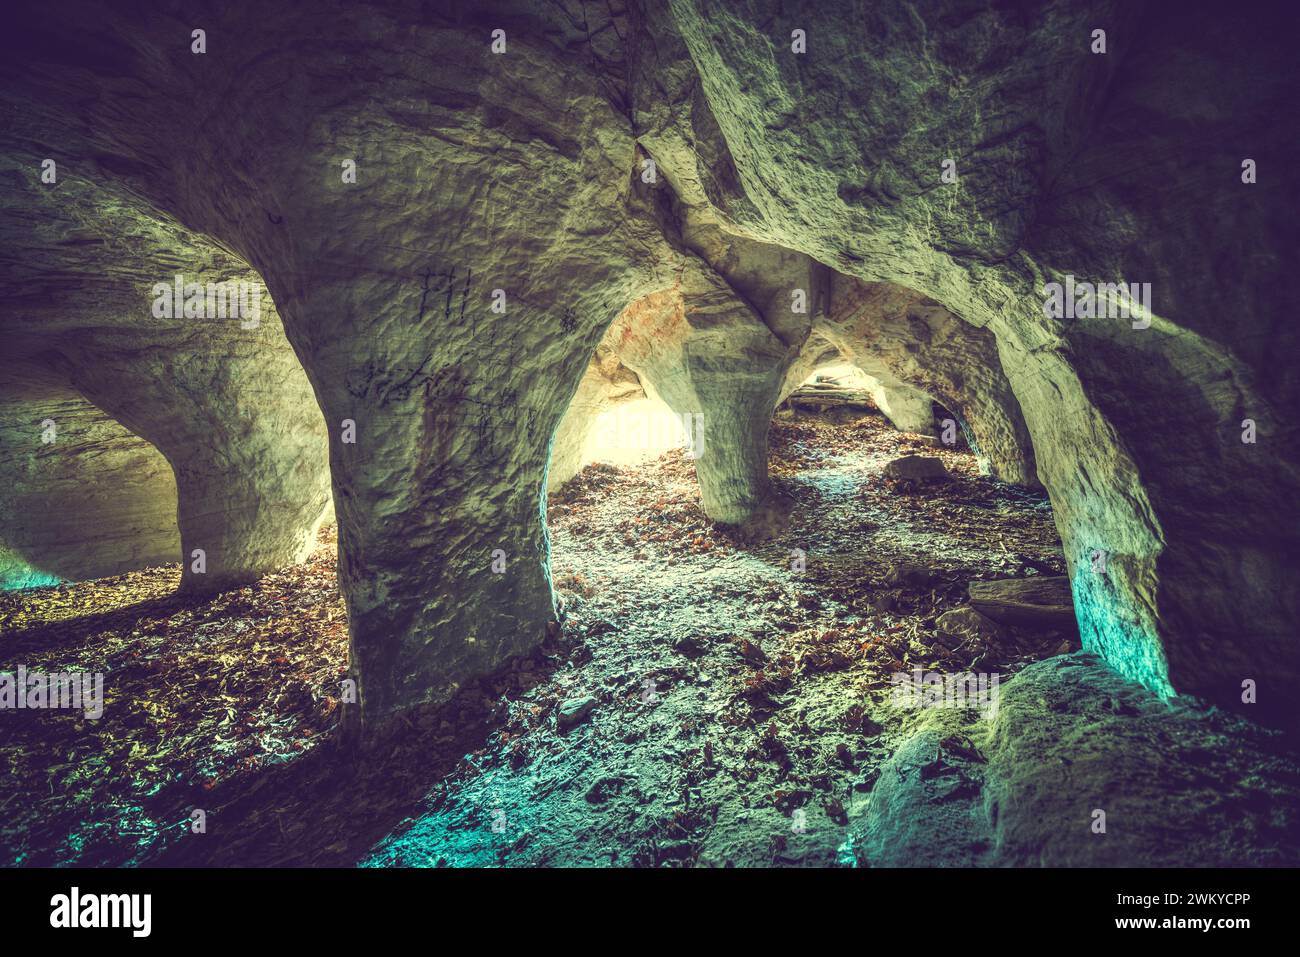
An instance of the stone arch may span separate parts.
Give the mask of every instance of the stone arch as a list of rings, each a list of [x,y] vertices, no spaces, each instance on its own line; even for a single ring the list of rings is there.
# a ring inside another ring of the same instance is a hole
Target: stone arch
[[[608,347],[606,338],[597,349],[552,438],[547,475],[547,491],[552,491],[574,476],[587,462],[585,455],[588,442],[602,415],[628,402],[646,399],[646,393],[637,375],[625,366],[614,352]]]
[[[926,298],[903,312],[988,331],[1034,449],[1033,467],[1010,454],[1028,443],[979,441],[1049,490],[1071,564],[1084,639],[1123,672],[1166,694],[1185,690],[1236,706],[1243,679],[1270,683],[1260,701],[1280,702],[1300,674],[1293,624],[1300,601],[1292,565],[1298,533],[1276,522],[1276,504],[1300,490],[1300,471],[1285,412],[1296,405],[1295,330],[1285,322],[1296,188],[1280,175],[1242,189],[1237,143],[1244,128],[1261,168],[1284,169],[1295,131],[1289,50],[1265,17],[1221,23],[1200,7],[1176,15],[1126,5],[1053,2],[981,13],[885,3],[854,9],[852,30],[813,4],[799,5],[819,56],[783,56],[752,4],[654,0],[628,14],[641,30],[623,51],[600,22],[601,56],[574,57],[593,29],[516,9],[510,57],[491,58],[477,18],[357,9],[312,27],[320,64],[346,56],[358,81],[345,92],[273,55],[295,14],[277,11],[273,29],[247,31],[243,62],[269,64],[213,85],[205,62],[140,54],[166,45],[171,25],[89,11],[64,48],[38,43],[16,52],[3,96],[15,109],[4,135],[21,182],[48,152],[113,189],[55,241],[32,244],[49,255],[96,249],[112,209],[169,214],[107,227],[135,247],[162,221],[211,238],[265,277],[329,428],[354,655],[364,675],[363,707],[377,718],[454,693],[460,682],[533,645],[553,612],[539,515],[549,442],[606,325],[628,303],[675,286],[689,253],[739,294],[715,302],[766,326],[755,405],[780,392],[778,368],[809,332],[769,308],[786,277],[764,292],[742,243],[780,250],[780,264],[807,272],[811,296],[829,267],[861,284],[888,284]],[[1088,325],[1044,314],[1044,285],[1071,276],[1084,282],[1149,281],[1158,292],[1149,327]],[[736,519],[763,503],[762,477],[747,460],[725,470],[748,477],[714,498],[718,513]],[[1103,58],[1061,38],[1085,36],[1100,21],[1125,41]],[[691,368],[710,373],[674,381],[691,406],[705,380],[726,381],[726,369],[691,354]],[[503,538],[524,572],[506,582],[482,577]],[[513,309],[502,323],[487,319],[483,283],[509,290]],[[6,209],[13,233],[45,234],[30,209]],[[360,34],[403,37],[403,56],[355,42]],[[52,335],[79,310],[30,311]],[[1256,421],[1269,451],[1240,442],[1242,420]],[[1226,249],[1214,239],[1221,222],[1251,240]],[[36,37],[64,28],[53,15],[32,11]],[[360,159],[355,184],[339,179],[340,151]],[[123,76],[140,88],[128,112],[119,107]],[[952,42],[934,43],[927,18],[942,18]],[[669,191],[639,178],[652,157]],[[448,85],[431,86],[424,64],[441,63]],[[343,420],[357,423],[358,444],[337,439]],[[957,183],[938,181],[945,160],[955,160]],[[77,56],[93,36],[99,55]],[[178,150],[157,149],[162,130]]]
[[[1028,17],[993,12],[978,24],[980,55],[961,42],[936,50],[927,39],[925,22],[894,3],[857,11],[851,30],[825,19],[818,59],[779,58],[749,10],[700,0],[669,5],[717,131],[707,144],[735,174],[707,197],[736,231],[805,252],[864,282],[890,282],[915,290],[994,336],[1001,365],[1021,408],[1066,549],[1083,641],[1126,675],[1165,695],[1184,691],[1241,709],[1243,681],[1270,685],[1272,704],[1253,710],[1284,720],[1286,691],[1300,677],[1300,652],[1291,627],[1300,598],[1292,569],[1297,533],[1276,528],[1274,502],[1294,496],[1300,476],[1293,444],[1274,440],[1266,460],[1240,439],[1246,417],[1279,440],[1288,430],[1279,411],[1295,405],[1297,378],[1278,357],[1295,354],[1294,327],[1268,318],[1286,315],[1287,264],[1276,251],[1294,246],[1295,184],[1289,176],[1244,187],[1234,149],[1206,150],[1205,143],[1236,144],[1249,128],[1252,157],[1268,155],[1286,169],[1286,143],[1295,140],[1287,47],[1265,17],[1222,22],[1210,9],[1148,11],[1051,2]],[[1149,324],[1046,315],[1047,283],[1150,283],[1155,296]],[[1100,22],[1126,41],[1104,58],[1058,38],[1085,35]],[[656,138],[679,143],[683,116],[653,117]],[[1253,241],[1224,247],[1216,240],[1223,222]],[[937,173],[945,157],[955,159],[959,180],[943,185]],[[793,90],[801,98],[773,125],[771,104],[792,104]],[[1143,165],[1125,159],[1148,153],[1153,141],[1161,150]],[[809,6],[801,14],[812,29],[823,15]],[[990,128],[982,111],[998,103],[998,122]]]
[[[813,348],[805,348],[797,362],[791,367],[781,391],[782,403],[802,385],[824,370],[846,366],[853,369],[870,395],[875,406],[897,430],[931,437],[937,431],[933,397],[898,379],[882,367],[875,367],[875,374],[867,373],[853,357],[813,333],[819,341]]]
[[[102,577],[175,561],[180,553],[175,477],[167,461],[155,448],[86,400],[64,377],[37,363],[7,364],[0,372],[0,448],[5,449],[0,464],[0,588],[7,589]]]
[[[56,190],[46,189],[20,174],[21,152],[3,161],[20,186],[0,206],[9,229],[24,228],[27,238],[22,260],[3,262],[0,283],[11,306],[0,320],[11,361],[43,373],[75,393],[78,410],[88,402],[162,454],[175,477],[169,485],[152,480],[153,487],[173,506],[172,528],[179,527],[180,542],[167,561],[182,561],[181,590],[206,594],[246,584],[269,571],[305,558],[330,503],[324,423],[303,369],[286,340],[277,311],[258,276],[230,252],[122,191],[118,182],[65,173]],[[142,528],[137,561],[157,562],[158,528]],[[82,573],[130,567],[119,563],[88,566]],[[87,458],[83,483],[95,482],[94,463]]]
[[[882,283],[863,283],[836,273],[829,312],[816,326],[821,336],[838,347],[842,355],[906,399],[915,399],[918,392],[939,401],[968,425],[982,470],[1001,480],[1024,486],[1038,486],[1032,443],[1017,400],[1003,372],[992,332],[965,323],[934,301],[897,285]]]

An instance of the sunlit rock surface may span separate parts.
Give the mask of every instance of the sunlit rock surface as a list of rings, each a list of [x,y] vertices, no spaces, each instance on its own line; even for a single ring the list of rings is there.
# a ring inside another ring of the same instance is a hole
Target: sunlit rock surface
[[[32,542],[51,564],[79,569],[74,578],[181,560],[183,590],[208,593],[240,585],[306,557],[330,499],[325,427],[302,367],[285,337],[274,305],[257,274],[219,247],[150,209],[127,206],[99,178],[65,167],[63,180],[46,185],[27,177],[9,157],[4,171],[18,186],[2,200],[7,228],[22,227],[21,249],[11,236],[0,259],[0,282],[8,302],[0,322],[12,374],[58,382],[73,396],[69,422],[51,409],[56,429],[84,428],[86,401],[140,438],[132,447],[157,449],[174,474],[160,483],[148,455],[134,463],[138,474],[115,474],[114,463],[85,444],[58,459],[68,482],[79,482],[87,499],[113,494],[138,513],[145,497],[156,496],[150,519],[136,513],[137,540],[118,544],[97,541],[101,534],[114,538],[114,508],[102,509],[102,523],[81,507],[66,514],[87,517],[79,532],[60,533],[55,519],[48,541]],[[10,524],[0,539],[34,534]],[[179,525],[180,544],[164,552],[160,540],[175,542]],[[15,445],[15,462],[23,462],[22,445]]]
[[[756,308],[720,275],[702,265],[687,261],[681,287],[656,293],[634,302],[613,324],[607,341],[627,366],[637,372],[644,384],[689,424],[704,510],[713,520],[766,537],[781,527],[787,506],[775,499],[767,475],[767,433],[788,371],[809,331],[806,313],[791,312],[794,289],[807,289],[808,263],[803,260],[802,286],[754,283],[767,305]]]
[[[588,453],[594,430],[598,430],[603,415],[625,404],[645,397],[645,393],[635,373],[625,367],[608,348],[598,347],[552,439],[547,480],[548,491],[559,486],[572,477],[591,460]]]

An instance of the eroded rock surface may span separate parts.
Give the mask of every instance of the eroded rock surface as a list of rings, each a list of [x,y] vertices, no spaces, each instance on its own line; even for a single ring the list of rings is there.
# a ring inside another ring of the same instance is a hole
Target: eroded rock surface
[[[1201,866],[1205,867],[1296,866],[1300,826],[1299,764],[1274,732],[1187,699],[1170,704],[1109,668],[1096,655],[1081,653],[1035,663],[1002,684],[991,715],[951,708],[927,708],[919,713],[914,731],[881,770],[865,816],[854,829],[854,846],[861,862],[873,866]]]
[[[668,4],[718,131],[707,142],[726,146],[708,199],[721,217],[755,238],[797,249],[862,281],[896,283],[933,299],[966,323],[989,329],[1032,440],[1038,476],[1050,492],[1071,563],[1075,603],[1085,641],[1125,673],[1162,692],[1193,691],[1240,708],[1243,680],[1271,684],[1274,703],[1262,709],[1283,720],[1285,689],[1300,679],[1300,649],[1292,637],[1300,596],[1285,553],[1296,551],[1295,529],[1278,529],[1271,500],[1293,498],[1299,471],[1278,412],[1296,404],[1298,377],[1279,358],[1295,352],[1294,328],[1282,324],[1287,271],[1280,250],[1293,247],[1297,182],[1285,174],[1247,186],[1241,179],[1243,157],[1281,159],[1295,134],[1290,54],[1265,17],[1225,21],[1209,8],[1179,10],[1112,3],[1048,3],[1029,11],[888,3],[859,11],[848,26],[830,7],[800,2],[769,18],[760,3],[676,0]],[[1151,322],[1046,318],[1043,285],[1069,275],[1080,281],[1151,283]],[[794,56],[785,40],[794,26],[808,31],[810,55]],[[1112,43],[1104,56],[1091,53],[1085,38],[1105,28]],[[1246,418],[1257,424],[1264,445],[1241,442]],[[940,179],[945,160],[953,160],[957,182]],[[1227,233],[1251,239],[1223,245]]]
[[[915,419],[920,394],[936,399],[961,418],[947,427],[961,426],[968,430],[981,467],[1003,481],[1029,486],[1038,485],[1032,443],[1013,392],[1002,371],[993,333],[968,325],[935,302],[899,286],[859,283],[841,276],[836,278],[830,312],[817,331],[849,360],[882,384],[893,417]],[[931,416],[930,433],[939,426]]]
[[[1063,535],[1082,637],[1118,669],[1164,695],[1187,691],[1241,708],[1243,681],[1259,684],[1259,713],[1281,720],[1300,672],[1298,528],[1277,520],[1277,505],[1300,494],[1300,466],[1284,413],[1300,400],[1294,325],[1286,320],[1297,189],[1286,158],[1297,137],[1291,48],[1265,17],[1224,19],[1211,10],[1056,0],[1032,8],[889,2],[844,12],[826,4],[659,0],[598,9],[568,2],[544,8],[522,1],[469,10],[353,6],[335,15],[199,6],[212,45],[199,57],[188,48],[195,12],[30,7],[16,12],[5,39],[6,191],[3,225],[7,330],[21,317],[25,358],[54,352],[69,378],[161,449],[178,471],[182,537],[212,540],[233,581],[288,556],[322,496],[312,450],[324,417],[362,711],[379,722],[410,706],[447,699],[463,683],[534,647],[556,613],[541,518],[548,450],[598,343],[616,316],[655,332],[621,358],[676,411],[705,414],[705,453],[697,463],[706,510],[717,521],[760,529],[780,523],[766,475],[766,427],[805,342],[820,334],[886,385],[936,398],[962,419],[994,476],[1047,487]],[[155,339],[135,321],[142,283],[181,266],[201,275],[260,274],[302,370],[264,339]],[[1142,321],[1047,317],[1044,283],[1149,283],[1153,295]],[[38,183],[45,158],[63,170],[55,190]],[[1087,37],[1106,28],[1110,51],[1092,54]],[[1243,156],[1259,163],[1259,182],[1241,182]],[[790,50],[791,29],[807,31],[808,53]],[[492,29],[506,29],[507,51],[491,52]],[[229,516],[207,528],[205,506]]]
[[[92,179],[65,169],[64,180],[45,185],[27,175],[37,159],[25,170],[10,156],[2,172],[16,188],[2,202],[7,229],[23,228],[22,248],[7,242],[0,257],[0,284],[8,305],[0,320],[7,351],[0,369],[59,382],[76,397],[68,411],[84,419],[85,400],[161,453],[175,477],[160,484],[134,444],[141,487],[88,445],[77,449],[79,460],[61,459],[68,483],[79,483],[88,499],[122,487],[125,500],[156,494],[158,508],[172,512],[165,526],[159,517],[140,522],[138,540],[121,543],[119,556],[106,562],[97,539],[99,520],[92,517],[79,532],[33,544],[47,552],[47,560],[88,575],[108,567],[114,571],[181,560],[183,590],[211,592],[240,585],[306,557],[329,502],[329,474],[323,421],[302,367],[284,337],[278,315],[258,276],[225,251],[151,210],[120,205],[114,192]],[[159,549],[160,535],[172,540],[179,525],[180,545],[164,558]],[[104,513],[104,532],[113,537],[113,508]]]
[[[779,528],[784,506],[774,499],[767,473],[767,435],[787,369],[798,353],[798,344],[788,345],[721,279],[698,268],[691,288],[656,293],[635,302],[617,319],[610,333],[612,347],[654,393],[691,425],[693,450],[705,513],[719,523],[763,531]]]

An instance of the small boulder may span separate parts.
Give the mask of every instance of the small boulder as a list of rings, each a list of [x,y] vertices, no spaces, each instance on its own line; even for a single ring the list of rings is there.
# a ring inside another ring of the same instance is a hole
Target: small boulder
[[[935,621],[935,626],[940,635],[954,639],[964,639],[973,638],[984,644],[995,642],[1004,637],[1004,632],[999,624],[970,606],[964,606],[944,613]]]
[[[950,476],[940,459],[933,457],[913,454],[900,457],[887,463],[884,469],[885,476],[895,480],[912,482],[947,481]]]
[[[708,650],[705,644],[697,635],[687,633],[679,636],[675,639],[672,646],[674,651],[688,658],[698,658]]]
[[[887,585],[898,587],[904,586],[916,588],[922,588],[927,586],[935,580],[935,575],[930,569],[922,565],[906,562],[900,562],[889,565],[885,572],[884,579]]]
[[[887,592],[874,595],[870,598],[867,604],[870,609],[878,613],[887,613],[893,611],[896,605],[897,598],[894,594]]]
[[[574,727],[587,719],[594,709],[597,702],[594,697],[588,696],[582,698],[570,699],[561,703],[556,713],[557,729],[563,732]]]

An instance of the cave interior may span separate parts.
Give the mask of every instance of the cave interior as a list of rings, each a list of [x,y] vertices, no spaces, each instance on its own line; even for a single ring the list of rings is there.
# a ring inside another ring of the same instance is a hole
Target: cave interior
[[[1300,863],[1299,525],[1298,342],[1287,291],[1300,251],[1295,36],[1270,16],[1199,2],[841,3],[669,0],[236,6],[194,1],[153,8],[22,1],[8,11],[0,83],[0,755],[0,863],[6,866],[1295,866]]]

